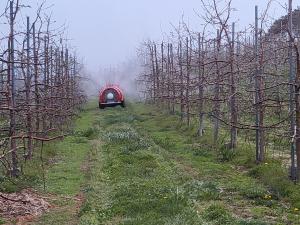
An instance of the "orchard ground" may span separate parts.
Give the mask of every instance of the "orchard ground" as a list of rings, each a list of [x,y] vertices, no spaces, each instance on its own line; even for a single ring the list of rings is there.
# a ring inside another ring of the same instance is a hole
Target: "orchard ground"
[[[198,138],[195,127],[187,127],[178,121],[180,117],[161,112],[155,107],[141,103],[131,103],[124,109],[120,107],[98,110],[96,102],[91,101],[76,120],[69,136],[60,141],[43,146],[43,163],[41,163],[40,154],[36,154],[35,160],[24,165],[24,176],[13,182],[2,182],[1,189],[6,192],[16,192],[29,187],[37,191],[48,200],[52,207],[46,213],[27,222],[27,224],[126,224],[130,225],[153,224],[168,224],[172,225],[181,224],[257,225],[270,224],[300,224],[300,187],[289,181],[286,170],[275,160],[270,160],[261,165],[255,165],[254,148],[241,142],[239,148],[233,153],[219,146],[213,146],[211,139],[211,134],[208,129],[204,137]],[[9,222],[2,218],[2,223]],[[18,221],[8,221],[13,224]]]

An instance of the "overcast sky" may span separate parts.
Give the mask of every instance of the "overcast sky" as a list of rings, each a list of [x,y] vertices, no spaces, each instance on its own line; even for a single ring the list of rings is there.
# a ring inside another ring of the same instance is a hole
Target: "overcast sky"
[[[68,24],[69,36],[72,40],[73,45],[76,46],[81,57],[83,57],[88,69],[95,72],[101,67],[107,67],[116,65],[129,59],[135,56],[138,45],[145,39],[153,39],[157,40],[161,39],[164,33],[168,33],[172,28],[172,24],[177,25],[183,14],[185,20],[192,28],[196,29],[202,22],[195,13],[195,11],[201,14],[201,0],[47,0],[48,5],[55,5],[52,7],[53,15],[58,24]],[[254,6],[258,5],[261,10],[265,9],[268,1],[266,0],[233,0],[233,5],[237,10],[234,14],[233,20],[238,21],[239,27],[242,28],[253,22],[254,12]],[[284,10],[275,2],[270,12],[271,16],[278,17],[284,14]],[[22,0],[23,3],[29,3],[35,5],[42,2],[41,0]],[[287,0],[278,0],[281,2],[287,2]],[[0,0],[0,4],[5,0]]]

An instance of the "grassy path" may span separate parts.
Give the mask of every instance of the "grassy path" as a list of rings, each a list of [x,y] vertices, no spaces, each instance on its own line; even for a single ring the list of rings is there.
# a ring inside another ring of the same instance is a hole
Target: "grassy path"
[[[103,111],[91,108],[85,112],[76,124],[76,132],[61,143],[59,148],[65,148],[64,153],[55,166],[48,171],[47,190],[59,196],[69,196],[70,199],[61,198],[55,203],[59,206],[41,218],[37,224],[72,224],[91,225],[95,224],[158,225],[212,224],[227,225],[300,224],[299,215],[293,204],[280,194],[280,190],[272,189],[254,178],[255,170],[249,171],[236,165],[242,160],[248,160],[243,156],[239,157],[237,161],[227,162],[220,162],[217,155],[204,140],[200,141],[187,129],[179,124],[174,116],[167,116],[156,112],[150,107],[139,104],[135,104],[123,109],[119,108],[107,109]]]
[[[55,143],[47,144],[44,149],[44,157],[48,160],[47,164],[46,179],[46,193],[44,192],[43,184],[39,182],[35,188],[48,197],[49,201],[54,207],[46,214],[31,224],[59,225],[68,224],[78,224],[78,213],[82,203],[83,199],[82,189],[86,180],[86,175],[88,168],[88,158],[90,150],[90,139],[92,139],[93,132],[90,128],[92,127],[93,121],[97,112],[93,104],[87,106],[85,111],[81,113],[79,118],[75,121],[73,134],[66,137],[63,141],[59,141]],[[40,162],[37,158],[37,162],[40,163]]]

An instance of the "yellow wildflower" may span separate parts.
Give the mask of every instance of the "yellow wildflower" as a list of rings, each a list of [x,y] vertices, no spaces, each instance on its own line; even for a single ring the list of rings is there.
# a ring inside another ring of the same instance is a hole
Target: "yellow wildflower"
[[[268,200],[266,199],[272,199],[272,196],[267,194],[264,196],[264,199]]]

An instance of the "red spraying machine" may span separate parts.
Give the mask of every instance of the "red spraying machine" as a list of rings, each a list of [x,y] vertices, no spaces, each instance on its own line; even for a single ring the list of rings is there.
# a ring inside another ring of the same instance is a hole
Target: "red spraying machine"
[[[119,105],[123,107],[125,107],[125,102],[124,95],[122,91],[118,85],[106,85],[105,87],[101,89],[99,96],[99,107],[100,109],[104,109],[106,107],[113,107]]]

